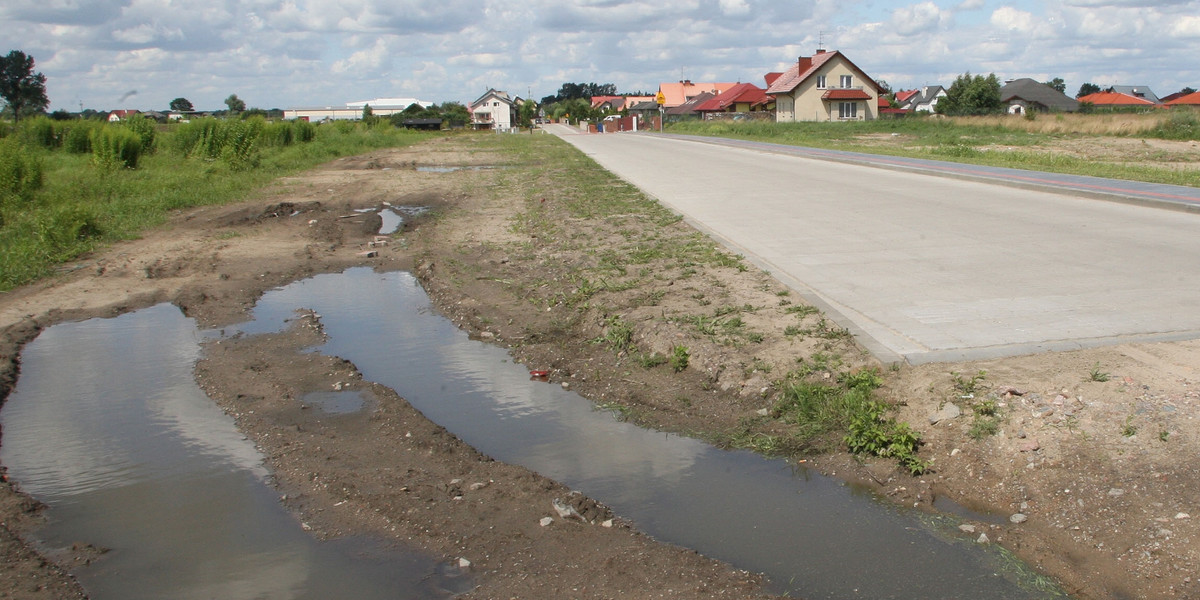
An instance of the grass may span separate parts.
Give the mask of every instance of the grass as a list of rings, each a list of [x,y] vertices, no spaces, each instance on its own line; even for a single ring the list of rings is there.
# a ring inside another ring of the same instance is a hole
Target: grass
[[[834,384],[804,379],[794,379],[783,386],[780,396],[770,412],[772,416],[792,426],[792,433],[789,440],[774,439],[771,444],[778,449],[828,446],[836,438],[853,453],[894,458],[915,476],[926,472],[930,465],[916,455],[921,438],[911,427],[888,416],[889,406],[873,397],[873,391],[882,384],[882,378],[876,369],[862,369],[849,373],[842,373]]]
[[[783,123],[716,121],[709,122],[691,121],[669,125],[669,132],[767,142],[788,145],[921,158],[928,158],[975,164],[1200,187],[1200,173],[1174,168],[1165,162],[1151,166],[1126,164],[1122,158],[1105,161],[1074,157],[1040,148],[1062,139],[1085,139],[1098,136],[1154,138],[1172,140],[1200,140],[1200,111],[1173,110],[1139,114],[1075,114],[1038,115],[1033,120],[1003,116],[939,118],[916,117],[840,123]]]
[[[35,159],[41,168],[41,185],[18,194],[0,194],[0,290],[8,290],[53,273],[55,267],[112,242],[133,238],[165,221],[175,211],[203,205],[223,204],[240,200],[281,176],[303,170],[338,157],[359,154],[378,148],[411,144],[429,138],[429,134],[382,128],[315,126],[312,141],[285,145],[259,144],[253,148],[242,146],[238,164],[192,156],[176,148],[176,138],[184,133],[182,124],[159,127],[152,148],[141,148],[133,169],[114,166],[110,147],[99,164],[83,141],[78,147],[55,146],[66,141],[68,135],[35,138],[24,129],[45,129],[47,122],[31,118],[4,140],[6,144],[20,143],[23,155]],[[117,126],[89,125],[99,131],[132,133]]]

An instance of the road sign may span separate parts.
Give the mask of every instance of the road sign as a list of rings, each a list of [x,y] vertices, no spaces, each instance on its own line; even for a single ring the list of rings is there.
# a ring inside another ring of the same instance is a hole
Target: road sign
[[[660,106],[665,105],[666,100],[664,95],[660,90],[656,96],[656,103],[660,105]]]

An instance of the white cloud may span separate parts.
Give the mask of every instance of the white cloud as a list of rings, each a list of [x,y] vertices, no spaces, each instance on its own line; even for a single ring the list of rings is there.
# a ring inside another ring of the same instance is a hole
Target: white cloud
[[[922,3],[895,9],[892,14],[891,21],[892,26],[897,33],[907,36],[934,31],[938,28],[944,18],[941,10],[935,3],[927,1]]]

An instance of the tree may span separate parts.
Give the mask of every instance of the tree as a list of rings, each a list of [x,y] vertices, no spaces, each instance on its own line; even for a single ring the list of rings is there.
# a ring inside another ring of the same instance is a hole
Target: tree
[[[528,127],[532,126],[534,117],[536,116],[537,110],[537,104],[532,100],[524,100],[518,108],[518,124],[522,127]]]
[[[1077,98],[1100,92],[1101,88],[1097,85],[1092,83],[1083,83],[1080,88],[1076,95],[1076,99]]]
[[[437,109],[444,122],[451,126],[463,126],[471,121],[471,116],[468,108],[460,102],[445,102]]]
[[[232,94],[224,101],[231,113],[238,113],[243,111],[246,109],[246,105],[244,101],[238,98],[237,94]]]
[[[18,121],[22,115],[26,115],[43,113],[49,104],[45,88],[46,77],[41,73],[34,73],[34,59],[17,50],[12,50],[8,55],[0,59],[0,95],[13,115],[14,121]]]
[[[1054,89],[1060,93],[1065,93],[1066,85],[1064,80],[1057,77],[1045,83],[1045,85]]]
[[[194,106],[190,101],[183,97],[179,97],[171,101],[169,105],[169,110],[180,112],[190,112],[194,111]]]
[[[972,76],[969,72],[959,76],[947,91],[947,96],[937,103],[936,109],[938,113],[949,115],[978,115],[995,114],[1003,112],[1003,105],[1000,98],[1000,82],[994,73],[987,76],[978,75]]]

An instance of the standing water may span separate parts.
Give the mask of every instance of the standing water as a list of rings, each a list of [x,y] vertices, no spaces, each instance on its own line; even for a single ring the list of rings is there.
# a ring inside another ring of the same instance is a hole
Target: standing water
[[[297,308],[319,311],[329,340],[319,351],[351,360],[368,379],[391,387],[430,418],[482,452],[504,462],[525,466],[601,501],[657,539],[690,548],[743,569],[768,574],[772,591],[809,598],[1014,599],[1060,596],[1056,590],[1030,588],[1030,573],[992,548],[962,537],[950,521],[899,508],[806,469],[746,452],[725,452],[693,439],[638,428],[595,410],[590,402],[555,385],[530,380],[526,368],[510,363],[505,350],[470,340],[449,321],[436,315],[416,280],[406,273],[377,274],[369,269],[353,269],[341,274],[323,275],[267,293],[255,308],[256,320],[243,328],[246,333],[278,331]]]
[[[430,559],[399,551],[381,542],[356,538],[321,543],[303,530],[300,523],[281,506],[253,445],[237,432],[233,422],[196,385],[192,370],[199,353],[199,331],[175,306],[161,305],[114,318],[56,325],[25,346],[19,383],[1,412],[4,435],[0,459],[23,490],[49,506],[49,523],[37,532],[42,544],[51,549],[69,547],[77,540],[110,550],[100,559],[73,571],[92,598],[230,598],[406,598],[417,599],[447,597],[453,580],[436,576],[437,566]]]

